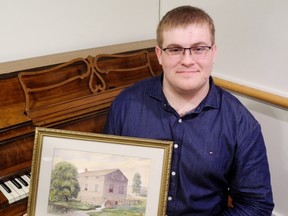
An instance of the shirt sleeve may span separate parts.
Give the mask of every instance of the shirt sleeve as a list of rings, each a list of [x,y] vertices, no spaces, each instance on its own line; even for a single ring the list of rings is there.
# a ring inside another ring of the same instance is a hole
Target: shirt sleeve
[[[103,131],[105,134],[120,135],[120,129],[117,123],[117,115],[119,118],[119,113],[117,113],[117,108],[116,110],[115,105],[116,101],[113,101],[111,105],[107,116],[105,125],[104,127],[104,131]]]
[[[230,195],[233,201],[233,208],[228,208],[223,214],[224,216],[243,215],[257,215],[270,216],[274,206],[271,187],[269,167],[267,158],[266,149],[260,126],[257,122],[251,126],[244,125],[242,130],[240,130],[239,136],[237,139],[238,144],[235,153],[235,159],[233,163],[231,176]]]

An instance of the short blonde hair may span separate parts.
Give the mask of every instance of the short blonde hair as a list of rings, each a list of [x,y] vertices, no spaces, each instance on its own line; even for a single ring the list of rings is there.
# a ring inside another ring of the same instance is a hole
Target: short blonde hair
[[[183,27],[184,28],[191,24],[208,24],[208,25],[210,29],[211,37],[211,41],[213,45],[215,42],[215,28],[214,23],[211,17],[203,10],[199,8],[191,6],[181,6],[174,9],[173,9],[166,13],[159,23],[157,29],[157,43],[159,47],[162,47],[163,43],[163,32],[169,30],[179,27]]]

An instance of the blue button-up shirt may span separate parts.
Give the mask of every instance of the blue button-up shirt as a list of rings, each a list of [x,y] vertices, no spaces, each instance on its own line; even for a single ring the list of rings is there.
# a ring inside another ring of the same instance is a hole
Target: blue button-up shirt
[[[271,215],[273,204],[269,170],[265,146],[263,138],[259,124],[246,108],[233,95],[214,85],[212,78],[210,78],[210,89],[208,94],[196,109],[182,117],[169,105],[162,91],[162,76],[157,76],[140,82],[124,90],[112,103],[105,128],[106,133],[118,135],[166,140],[172,140],[174,145],[167,205],[167,215],[171,216],[186,215],[203,215],[207,216],[220,215],[245,215],[250,216]],[[234,208],[227,208],[227,200],[228,194],[233,198]]]

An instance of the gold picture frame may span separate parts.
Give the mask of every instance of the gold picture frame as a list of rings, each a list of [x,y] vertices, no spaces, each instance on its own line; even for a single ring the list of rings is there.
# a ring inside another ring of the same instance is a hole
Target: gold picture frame
[[[62,212],[91,211],[98,215],[104,214],[108,211],[119,211],[118,215],[126,211],[135,211],[135,215],[156,215],[160,216],[165,215],[167,202],[167,197],[172,151],[172,141],[157,140],[100,134],[38,127],[35,131],[35,137],[31,173],[30,189],[29,193],[27,215],[34,216],[56,215]]]

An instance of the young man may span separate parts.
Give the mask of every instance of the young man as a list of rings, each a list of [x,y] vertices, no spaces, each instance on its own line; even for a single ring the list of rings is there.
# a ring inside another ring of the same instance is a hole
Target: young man
[[[203,215],[207,216],[220,215],[245,215],[249,216],[270,215],[274,206],[272,198],[269,169],[264,141],[259,124],[243,105],[231,94],[214,85],[211,73],[216,54],[215,33],[213,21],[208,14],[201,9],[189,6],[183,6],[174,9],[167,13],[160,22],[157,29],[157,45],[155,49],[159,61],[163,69],[163,75],[142,81],[123,91],[114,101],[111,108],[105,129],[106,133],[127,136],[169,140],[173,140],[174,144],[167,208],[167,215],[171,216],[186,215]],[[227,199],[229,195],[233,200],[233,208],[227,208]]]

